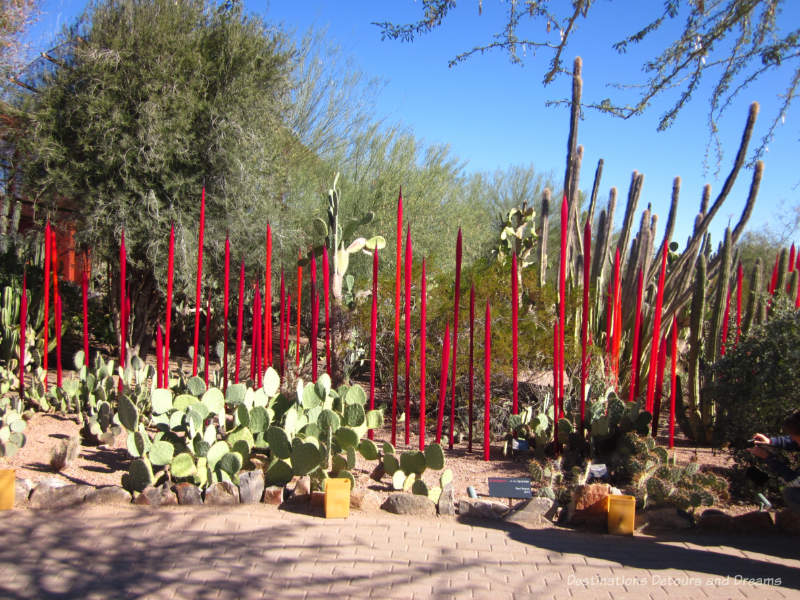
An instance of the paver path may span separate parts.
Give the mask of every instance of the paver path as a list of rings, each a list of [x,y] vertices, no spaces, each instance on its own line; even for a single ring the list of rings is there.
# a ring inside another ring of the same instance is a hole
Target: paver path
[[[685,536],[681,539],[643,537],[627,538],[554,529],[534,530],[504,524],[464,523],[448,518],[422,520],[385,514],[352,514],[349,519],[337,521],[295,514],[260,505],[225,508],[195,507],[157,508],[96,506],[57,511],[6,511],[0,514],[0,599],[119,598],[492,598],[637,598],[800,598],[800,552],[796,538],[781,536]],[[772,578],[778,586],[745,582],[741,579]]]

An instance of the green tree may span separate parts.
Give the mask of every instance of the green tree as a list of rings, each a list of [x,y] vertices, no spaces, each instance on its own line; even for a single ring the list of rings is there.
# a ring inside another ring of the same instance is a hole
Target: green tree
[[[125,230],[129,261],[128,271],[134,320],[131,340],[137,345],[149,340],[155,323],[164,314],[159,292],[166,283],[167,247],[171,222],[176,228],[175,293],[190,292],[194,284],[200,192],[204,185],[207,191],[206,273],[221,273],[225,234],[229,231],[236,260],[262,254],[266,220],[279,217],[290,185],[289,165],[304,149],[280,118],[291,94],[289,49],[282,34],[258,18],[244,15],[237,2],[214,6],[203,0],[109,0],[91,4],[79,20],[65,32],[60,64],[39,74],[36,94],[29,96],[26,108],[31,124],[22,150],[28,157],[25,176],[29,194],[46,210],[65,198],[71,199],[80,223],[79,241],[93,248],[94,256],[116,267],[121,229]]]
[[[755,152],[756,159],[763,153],[775,129],[783,120],[800,87],[800,29],[782,13],[793,4],[791,0],[667,0],[640,4],[646,20],[638,30],[622,32],[595,25],[595,36],[607,38],[618,53],[639,48],[641,43],[653,41],[661,49],[641,63],[646,79],[643,83],[621,82],[622,86],[637,90],[633,101],[602,99],[587,106],[624,118],[642,114],[657,96],[677,94],[670,108],[660,117],[658,129],[663,130],[670,126],[704,79],[709,78],[714,82],[709,101],[709,125],[719,158],[721,150],[716,140],[717,123],[733,99],[746,88],[757,85],[765,74],[779,70],[785,77],[785,87],[777,92],[778,109],[765,136]],[[501,30],[450,60],[451,67],[479,54],[494,50],[506,52],[513,63],[523,63],[525,57],[543,53],[549,54],[549,62],[543,78],[545,86],[567,70],[563,63],[566,50],[581,22],[591,23],[591,18],[603,10],[595,0],[560,2],[553,0],[505,1],[505,16]],[[456,9],[456,0],[422,0],[422,18],[410,24],[378,23],[383,38],[409,42],[440,27]],[[483,0],[478,0],[478,12],[482,12]],[[606,5],[606,10],[619,10]]]
[[[38,0],[0,0],[0,68],[4,85],[8,78],[19,68],[24,57],[24,47],[21,37],[24,32],[38,18]]]

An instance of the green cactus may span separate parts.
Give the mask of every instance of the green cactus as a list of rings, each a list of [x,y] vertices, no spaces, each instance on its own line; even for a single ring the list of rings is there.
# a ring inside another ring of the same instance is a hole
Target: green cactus
[[[429,496],[429,489],[426,483],[421,479],[414,479],[411,489],[412,493],[416,495]]]
[[[701,385],[700,360],[703,353],[703,324],[705,320],[706,278],[706,258],[701,254],[697,262],[694,293],[692,300],[690,318],[690,329],[688,363],[688,419],[692,432],[692,438],[698,440],[702,439],[703,433],[701,411],[702,401],[700,391]]]
[[[442,446],[436,443],[428,444],[424,451],[424,458],[427,467],[437,471],[444,469],[445,463],[445,458]],[[401,465],[402,463],[402,456],[401,458]]]

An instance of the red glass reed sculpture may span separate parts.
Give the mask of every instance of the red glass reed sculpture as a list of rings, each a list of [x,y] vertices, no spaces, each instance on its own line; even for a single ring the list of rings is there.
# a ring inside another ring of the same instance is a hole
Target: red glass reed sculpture
[[[411,289],[412,267],[412,241],[410,235],[410,226],[407,225],[406,232],[405,263],[405,383],[405,444],[410,445],[410,381],[411,347]],[[425,288],[421,289],[421,303],[423,312],[426,306]],[[425,272],[423,267],[422,281],[425,282]],[[424,372],[424,360],[421,368]],[[424,427],[424,421],[421,421],[421,426]],[[420,392],[424,395],[424,387]],[[423,265],[426,263],[423,258]]]
[[[300,359],[300,344],[301,322],[301,314],[302,282],[302,266],[299,261],[301,257],[300,251],[298,253],[297,282],[297,308],[296,331],[296,349],[295,364],[299,369]]]
[[[318,370],[317,343],[318,332],[317,327],[318,312],[317,295],[317,286],[316,259],[312,250],[310,258],[310,299],[311,321],[311,332],[310,339],[312,370],[312,380],[316,382]]]
[[[44,317],[43,324],[44,328],[43,335],[44,340],[43,367],[45,374],[43,384],[45,392],[48,390],[48,380],[47,376],[48,366],[49,336],[49,314],[50,296],[49,275],[51,267],[51,229],[49,220],[45,224],[44,245],[44,250],[45,256],[43,284],[44,288]]]
[[[127,260],[126,256],[125,233],[123,228],[121,235],[121,240],[119,252],[120,286],[120,309],[119,318],[120,340],[119,355],[120,367],[124,369],[126,361],[126,352],[127,334],[126,327],[127,323],[126,308],[126,266]],[[121,391],[123,383],[121,376],[117,384]]]
[[[591,253],[591,225],[588,218],[584,228],[584,249],[583,298],[582,316],[581,333],[581,364],[580,375],[581,379],[580,388],[580,432],[584,431],[585,415],[586,383],[588,375],[588,364],[589,360],[588,349],[589,309],[590,289]]]
[[[456,245],[456,263],[453,318],[453,339],[451,389],[450,418],[449,443],[449,448],[452,449],[454,444],[455,422],[456,386],[457,366],[457,358],[458,336],[460,293],[461,266],[462,264],[462,232],[459,226]]]
[[[641,312],[643,289],[643,274],[640,268],[637,278],[637,295],[635,316],[633,337],[632,352],[631,380],[629,390],[628,401],[633,402],[636,397],[639,385],[640,355]]]
[[[421,284],[420,343],[420,404],[419,427],[419,450],[423,452],[425,445],[426,413],[426,338],[427,334],[426,291],[426,264],[424,258],[422,264]],[[408,444],[410,414],[407,408],[406,415],[406,444]],[[411,275],[407,270],[407,278]]]
[[[264,344],[262,362],[265,371],[267,367],[272,366],[273,354],[272,307],[272,273],[271,269],[272,261],[272,235],[271,226],[268,222],[266,233],[266,260],[265,273],[264,296],[264,324],[263,328]]]
[[[402,187],[399,193],[397,204],[396,235],[395,303],[394,325],[393,370],[391,419],[391,444],[396,445],[396,428],[398,388],[398,368],[400,344],[401,298],[402,274],[402,242],[403,208]]]
[[[287,317],[285,308],[286,300],[284,274],[283,268],[281,268],[280,275],[280,295],[279,318],[279,366],[281,379],[284,379],[285,359],[285,322]]]
[[[489,462],[490,458],[490,413],[491,391],[491,313],[489,300],[486,304],[485,325],[484,367],[484,434],[483,438],[484,460]]]

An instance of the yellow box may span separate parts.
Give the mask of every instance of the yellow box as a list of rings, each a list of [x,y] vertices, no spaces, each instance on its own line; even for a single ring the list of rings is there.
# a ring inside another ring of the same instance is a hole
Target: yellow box
[[[15,470],[11,469],[0,469],[0,510],[5,510],[12,509],[14,505],[15,491]]]
[[[327,480],[325,491],[325,518],[347,518],[349,515],[350,501],[350,480],[345,478],[331,478]]]
[[[620,535],[632,535],[634,530],[635,514],[635,497],[627,495],[608,495],[608,515],[607,520],[609,533]]]

